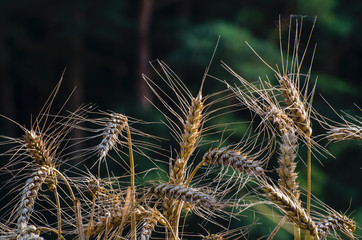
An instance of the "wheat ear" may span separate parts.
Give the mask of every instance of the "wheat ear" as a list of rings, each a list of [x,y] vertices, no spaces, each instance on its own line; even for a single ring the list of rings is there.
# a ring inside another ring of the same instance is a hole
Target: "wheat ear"
[[[277,170],[279,177],[278,183],[280,188],[286,190],[286,193],[291,193],[297,200],[299,197],[298,182],[297,184],[296,180],[298,176],[295,170],[297,164],[295,163],[296,153],[298,148],[296,135],[291,128],[287,133],[282,136],[281,137],[282,142],[279,147],[279,157],[278,159],[279,167]]]
[[[42,139],[42,134],[38,134],[33,130],[28,130],[24,128],[25,134],[23,138],[26,151],[29,153],[30,157],[34,160],[38,167],[43,168],[49,170],[43,180],[41,177],[41,182],[37,182],[37,185],[35,189],[37,194],[42,184],[46,181],[50,190],[54,192],[57,201],[58,211],[58,229],[61,230],[60,219],[61,221],[60,212],[60,205],[56,189],[57,181],[57,176],[59,176],[67,187],[74,204],[74,208],[77,221],[78,224],[82,220],[77,217],[80,215],[80,209],[77,209],[76,203],[76,199],[74,195],[73,191],[67,179],[61,172],[54,168],[54,164],[53,159],[55,155],[56,151],[56,146],[52,146],[52,144],[47,142]],[[61,232],[58,231],[58,239],[62,238],[61,237]],[[82,235],[81,229],[79,227],[78,232]],[[35,173],[35,177],[39,172],[39,171]],[[29,182],[34,180],[28,179]],[[39,179],[37,177],[33,179]],[[36,194],[33,200],[36,198]],[[34,206],[34,201],[32,203]]]
[[[46,166],[41,166],[36,169],[31,175],[31,177],[27,180],[24,188],[22,192],[22,196],[19,205],[17,209],[18,220],[17,221],[17,227],[22,230],[26,228],[30,219],[31,214],[33,210],[36,198],[41,186],[45,181],[47,177],[50,173],[50,168]]]
[[[43,240],[43,238],[39,236],[40,232],[34,225],[29,225],[14,239],[21,240]]]
[[[52,161],[52,157],[50,156],[50,152],[46,145],[43,141],[41,137],[32,130],[25,130],[25,136],[23,137],[25,149],[29,153],[30,157],[34,160],[37,165],[30,177],[27,181],[21,195],[21,199],[17,211],[18,219],[17,221],[18,229],[25,229],[30,219],[31,214],[33,210],[36,198],[41,186],[46,180],[51,171],[50,165]]]
[[[346,216],[338,213],[334,213],[317,222],[316,222],[318,229],[319,236],[322,238],[326,238],[330,231],[334,231],[339,230],[343,232],[344,234],[354,240],[353,233],[356,229],[356,226],[354,221],[350,219]]]
[[[102,136],[103,138],[101,142],[97,147],[99,155],[99,159],[101,160],[105,158],[110,150],[115,146],[118,139],[118,135],[121,134],[122,131],[125,127],[128,122],[127,118],[126,116],[122,114],[112,113],[106,124],[106,127],[104,128]]]
[[[196,144],[200,136],[200,129],[202,121],[202,111],[204,106],[202,96],[200,92],[197,97],[192,99],[192,102],[189,108],[188,113],[184,122],[183,123],[183,132],[181,136],[180,149],[180,157],[176,160],[171,172],[169,182],[172,184],[181,184],[185,178],[185,170],[188,159],[189,159],[196,147]]]
[[[339,141],[344,140],[362,140],[362,127],[356,125],[350,126],[352,125],[347,125],[344,127],[331,127],[327,132],[327,137],[331,140]]]
[[[146,218],[141,230],[140,237],[141,240],[149,240],[150,237],[152,232],[153,231],[155,226],[159,223],[165,226],[167,225],[164,216],[155,208],[150,210],[149,210]]]
[[[302,132],[306,134],[307,137],[311,137],[312,131],[309,114],[306,109],[305,104],[301,101],[301,97],[299,92],[293,81],[287,76],[283,76],[279,75],[278,78],[280,86],[280,90],[284,98],[284,102],[286,103],[289,115],[293,120],[296,125]]]
[[[310,235],[314,237],[318,240],[319,238],[318,233],[318,229],[316,224],[300,205],[299,201],[294,196],[285,194],[285,193],[276,187],[266,183],[264,183],[262,187],[263,191],[266,193],[266,197],[270,200],[280,209],[287,215],[288,219],[294,223],[302,230],[306,232]]]
[[[217,165],[221,165],[226,167],[231,166],[233,169],[250,174],[257,175],[263,175],[264,171],[261,161],[254,161],[250,160],[247,156],[239,153],[235,150],[229,150],[226,148],[216,149],[218,148],[210,150],[204,154],[203,159],[203,165],[211,165],[209,164]]]
[[[216,199],[208,194],[202,193],[193,188],[180,185],[170,184],[165,183],[160,185],[154,186],[149,189],[148,193],[165,199],[170,199],[176,201],[182,201],[190,204],[196,207],[202,207],[208,209],[212,209],[220,207],[220,205]]]

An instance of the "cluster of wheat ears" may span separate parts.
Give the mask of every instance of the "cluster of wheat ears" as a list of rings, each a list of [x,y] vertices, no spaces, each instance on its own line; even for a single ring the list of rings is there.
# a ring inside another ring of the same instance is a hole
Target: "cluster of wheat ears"
[[[206,96],[202,91],[206,79],[217,79],[208,74],[209,66],[200,82],[201,87],[196,96],[192,94],[180,79],[162,61],[155,61],[152,65],[166,87],[144,76],[146,82],[157,97],[154,106],[162,112],[166,120],[163,121],[178,144],[172,151],[160,149],[158,142],[164,140],[137,127],[142,126],[149,128],[152,124],[119,113],[99,111],[94,105],[83,105],[75,111],[63,113],[63,107],[56,113],[51,113],[51,106],[62,82],[60,81],[29,128],[16,123],[23,131],[23,136],[15,138],[3,136],[2,146],[10,146],[0,157],[6,163],[1,169],[3,174],[10,178],[0,187],[8,192],[3,199],[13,198],[1,207],[4,213],[0,225],[0,239],[118,239],[247,239],[254,225],[241,225],[245,211],[252,211],[256,215],[260,205],[270,206],[282,215],[268,236],[259,236],[271,240],[282,226],[290,225],[295,239],[358,238],[355,234],[356,224],[350,217],[325,205],[311,194],[311,162],[320,154],[328,157],[329,153],[321,146],[313,135],[311,120],[315,120],[323,126],[326,131],[322,138],[337,141],[353,139],[362,140],[362,125],[343,119],[339,124],[317,114],[311,105],[316,85],[308,87],[311,67],[303,74],[302,67],[311,36],[300,50],[302,19],[291,17],[287,47],[283,52],[282,40],[280,40],[281,68],[272,68],[251,48],[274,73],[277,84],[272,85],[269,79],[251,83],[240,76],[223,62],[223,67],[236,78],[235,84],[220,79],[216,81],[226,89]],[[229,143],[233,138],[228,136],[227,124],[212,122],[218,117],[233,113],[239,109],[247,109],[251,112],[252,120],[245,137],[235,143]],[[309,169],[305,188],[298,185],[297,165]],[[137,172],[137,166],[147,162],[155,166],[147,171]],[[309,150],[305,157],[297,152],[303,145]],[[72,136],[73,131],[84,132],[78,137]],[[278,167],[270,167],[275,157]],[[125,171],[114,169],[115,163]],[[192,229],[200,229],[197,233]]]

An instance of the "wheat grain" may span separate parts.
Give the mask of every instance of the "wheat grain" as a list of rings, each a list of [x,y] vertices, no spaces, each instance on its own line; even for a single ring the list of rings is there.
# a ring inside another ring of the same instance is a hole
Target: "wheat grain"
[[[39,236],[40,232],[34,225],[29,225],[18,235],[16,239],[21,240],[43,240],[43,238]]]

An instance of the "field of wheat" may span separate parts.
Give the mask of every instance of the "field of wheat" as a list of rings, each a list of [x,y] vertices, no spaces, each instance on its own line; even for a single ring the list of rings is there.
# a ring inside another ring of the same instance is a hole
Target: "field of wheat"
[[[252,48],[254,43],[246,43],[250,48],[250,53],[259,58],[275,74],[267,77],[261,75],[258,81],[249,81],[227,64],[227,59],[220,64],[230,77],[223,79],[208,74],[213,57],[199,81],[200,89],[194,94],[163,61],[157,60],[150,63],[159,77],[152,79],[147,76],[142,76],[156,97],[152,104],[164,116],[160,123],[149,122],[145,119],[136,119],[124,112],[102,111],[93,104],[82,105],[75,111],[67,111],[67,102],[60,109],[54,110],[52,105],[61,89],[61,79],[37,115],[33,116],[29,127],[13,121],[24,133],[20,137],[2,136],[0,158],[2,162],[1,173],[7,180],[0,185],[1,194],[0,239],[151,239],[248,239],[255,225],[264,223],[257,220],[261,214],[275,219],[275,228],[266,236],[260,235],[258,239],[273,239],[281,228],[287,228],[295,239],[359,239],[356,233],[360,228],[353,218],[353,208],[346,212],[326,205],[313,193],[312,162],[333,157],[319,141],[328,139],[331,144],[339,141],[362,140],[362,125],[358,116],[341,117],[339,122],[330,120],[318,113],[313,106],[315,86],[311,73],[315,47],[310,44],[313,27],[307,37],[303,36],[303,18],[290,17],[289,36],[280,36],[281,64],[271,63]],[[232,134],[242,120],[228,123],[223,120],[237,111],[250,111],[249,127],[242,139],[235,139]],[[170,134],[170,139],[164,139],[151,130],[155,124],[164,124]],[[305,187],[299,184],[298,168],[306,168],[308,173]],[[207,84],[219,84],[224,90],[205,93],[203,87]],[[314,125],[320,125],[326,131],[322,134],[313,135]],[[138,166],[146,164],[151,167],[146,171],[137,171]],[[173,144],[166,150],[159,142],[169,142]],[[242,218],[252,218],[246,226]],[[287,45],[281,40],[286,37]],[[307,149],[301,153],[300,148]]]

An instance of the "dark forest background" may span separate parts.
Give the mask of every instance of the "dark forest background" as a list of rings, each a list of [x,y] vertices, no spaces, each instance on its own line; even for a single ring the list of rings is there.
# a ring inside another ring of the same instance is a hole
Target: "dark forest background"
[[[196,95],[204,70],[208,64],[219,35],[221,39],[210,72],[217,77],[232,79],[219,64],[221,60],[232,66],[239,74],[252,81],[271,73],[244,42],[248,41],[271,65],[280,64],[278,29],[279,14],[284,24],[283,34],[287,34],[290,14],[305,16],[305,29],[310,29],[315,16],[318,16],[312,38],[310,51],[317,44],[316,52],[312,70],[312,81],[318,80],[314,107],[322,114],[332,119],[339,120],[337,116],[321,97],[320,93],[340,114],[341,109],[350,114],[362,116],[362,112],[354,104],[362,108],[362,82],[361,78],[362,60],[362,1],[322,0],[276,0],[272,1],[252,0],[241,1],[167,0],[147,0],[131,1],[109,0],[99,1],[71,0],[57,1],[35,0],[31,1],[23,0],[10,1],[0,0],[0,113],[22,124],[29,124],[31,115],[38,112],[65,70],[64,79],[56,104],[61,105],[73,89],[77,87],[66,108],[73,110],[83,103],[97,103],[100,109],[111,110],[149,121],[160,121],[160,115],[145,98],[154,98],[141,76],[142,72],[154,80],[158,79],[148,62],[157,59],[164,60]],[[324,166],[315,162],[313,193],[335,209],[345,211],[350,208],[356,221],[362,222],[362,180],[361,167],[362,155],[361,144],[352,141],[331,144],[327,147],[336,157],[322,160]],[[4,119],[0,119],[0,134],[10,136],[19,136],[20,130],[16,125]],[[205,84],[205,93],[224,87],[211,81]]]

